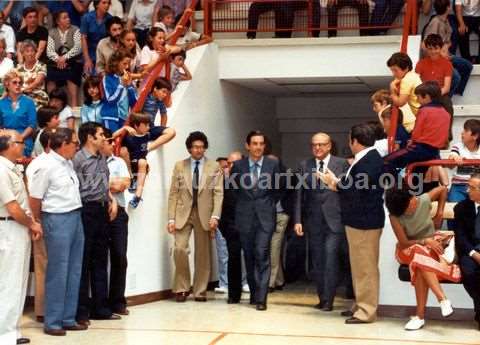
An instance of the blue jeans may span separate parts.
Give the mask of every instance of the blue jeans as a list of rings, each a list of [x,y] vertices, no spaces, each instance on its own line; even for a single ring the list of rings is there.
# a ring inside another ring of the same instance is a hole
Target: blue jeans
[[[217,255],[218,265],[219,283],[219,287],[223,287],[228,288],[228,253],[226,241],[222,235],[220,231],[216,231],[216,243]]]
[[[45,242],[48,260],[45,283],[45,329],[61,329],[65,326],[71,326],[76,325],[76,316],[79,293],[83,254],[84,242],[84,236],[80,209],[70,212],[57,214],[49,213],[42,213],[42,224],[44,231]]]
[[[463,95],[471,73],[473,68],[473,64],[469,61],[461,57],[455,56],[451,56],[451,61],[454,68],[452,76],[452,83],[449,95],[453,96],[454,94]]]

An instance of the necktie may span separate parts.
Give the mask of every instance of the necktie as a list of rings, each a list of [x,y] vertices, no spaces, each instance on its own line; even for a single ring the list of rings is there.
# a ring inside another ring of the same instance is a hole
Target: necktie
[[[199,182],[199,161],[195,161],[195,167],[193,173],[192,189],[193,203],[193,207],[196,207],[197,205],[198,192]]]
[[[259,171],[260,165],[258,163],[254,163],[253,167],[252,168],[252,179],[253,185],[257,185],[259,178]]]
[[[324,169],[324,163],[321,159],[318,163],[318,172],[322,173],[324,172],[323,167]]]

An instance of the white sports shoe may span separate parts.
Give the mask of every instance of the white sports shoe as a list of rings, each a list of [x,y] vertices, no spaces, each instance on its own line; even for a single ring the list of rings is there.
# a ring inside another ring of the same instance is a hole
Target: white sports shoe
[[[218,287],[214,289],[215,293],[222,294],[228,293],[228,289],[225,287]]]
[[[246,285],[243,285],[242,290],[242,292],[249,293],[250,291],[248,284],[244,284]]]
[[[448,317],[452,315],[454,311],[453,310],[452,305],[450,300],[446,299],[441,301],[440,302],[441,313],[443,317]]]
[[[409,321],[406,324],[404,328],[408,331],[413,331],[418,330],[424,327],[425,323],[425,319],[421,319],[417,316],[411,316]]]

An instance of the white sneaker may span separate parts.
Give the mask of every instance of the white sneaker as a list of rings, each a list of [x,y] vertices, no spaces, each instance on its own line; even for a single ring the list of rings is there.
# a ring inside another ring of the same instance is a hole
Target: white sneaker
[[[406,324],[404,328],[406,329],[404,330],[411,331],[418,330],[424,327],[425,323],[425,319],[421,319],[417,316],[411,316],[409,321]]]
[[[225,287],[218,287],[214,289],[215,293],[222,294],[228,293],[228,289]]]
[[[243,285],[242,290],[242,292],[249,293],[250,293],[250,290],[248,284],[244,284],[246,285]]]
[[[450,300],[446,299],[441,301],[440,302],[441,313],[443,317],[448,317],[452,315],[454,311],[453,310]]]

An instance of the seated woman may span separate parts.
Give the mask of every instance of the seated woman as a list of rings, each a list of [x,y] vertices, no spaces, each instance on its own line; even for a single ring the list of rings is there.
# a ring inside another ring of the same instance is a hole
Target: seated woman
[[[6,42],[4,38],[0,36],[0,98],[3,94],[4,90],[3,83],[1,82],[6,74],[14,68],[14,64],[12,60],[7,56],[6,46]]]
[[[31,98],[24,95],[22,92],[23,79],[15,69],[6,74],[3,80],[5,86],[6,94],[3,98],[0,99],[0,128],[13,129],[20,133],[23,141],[25,142],[24,155],[28,157],[31,155],[33,148],[33,137],[37,124],[35,104]]]
[[[450,258],[445,258],[444,249],[453,237],[453,232],[436,232],[443,220],[443,212],[447,196],[447,187],[439,186],[427,193],[416,196],[407,188],[392,188],[386,192],[386,206],[389,211],[391,224],[398,241],[396,251],[397,260],[402,264],[409,264],[412,284],[415,288],[417,304],[416,313],[405,326],[405,330],[418,330],[424,326],[425,309],[430,288],[440,303],[442,317],[449,317],[453,312],[451,303],[447,298],[440,284],[440,280],[459,282],[461,278],[460,268],[451,262]],[[438,201],[437,211],[432,220],[430,216],[432,201]]]
[[[72,107],[78,107],[78,89],[81,85],[82,71],[83,67],[81,63],[81,35],[78,27],[71,25],[68,12],[64,10],[54,13],[54,26],[49,32],[47,51],[48,62],[47,69],[47,88],[48,92],[52,92],[53,90],[66,84],[69,97],[69,105]]]
[[[23,64],[19,64],[17,68],[18,73],[23,77],[23,92],[34,100],[37,108],[48,105],[49,98],[47,93],[45,90],[45,80],[47,72],[46,65],[38,60],[36,56],[37,50],[37,46],[35,42],[31,40],[26,40],[22,42],[21,52],[23,59]]]

